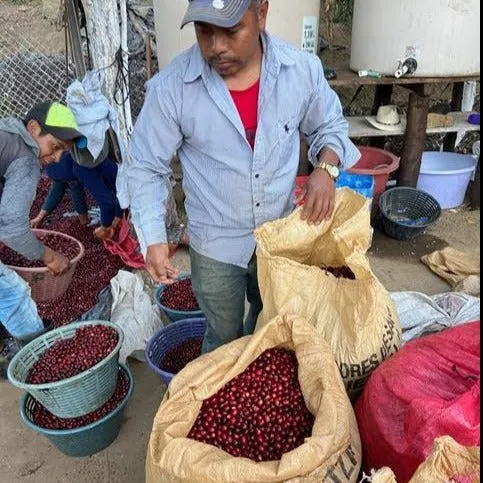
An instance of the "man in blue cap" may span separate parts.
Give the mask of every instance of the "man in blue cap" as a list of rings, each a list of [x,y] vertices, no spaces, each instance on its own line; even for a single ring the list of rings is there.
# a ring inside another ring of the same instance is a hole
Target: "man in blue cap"
[[[172,283],[178,272],[170,262],[162,209],[167,194],[162,181],[170,174],[170,159],[176,151],[183,167],[189,230],[193,288],[200,306],[207,318],[208,324],[203,350],[207,352],[252,331],[262,306],[257,279],[254,230],[265,222],[286,216],[293,211],[295,182],[299,166],[300,132],[309,144],[309,158],[315,168],[300,196],[304,201],[303,218],[309,223],[318,224],[329,218],[333,212],[335,199],[335,182],[340,170],[351,167],[361,156],[348,137],[348,123],[344,120],[340,101],[326,81],[320,60],[273,37],[265,31],[269,2],[265,0],[190,0],[182,27],[193,22],[198,44],[179,56],[165,69],[149,82],[146,101],[135,127],[131,144],[132,162],[128,171],[132,218],[146,255],[146,267],[158,283]],[[245,296],[252,306],[244,325]]]

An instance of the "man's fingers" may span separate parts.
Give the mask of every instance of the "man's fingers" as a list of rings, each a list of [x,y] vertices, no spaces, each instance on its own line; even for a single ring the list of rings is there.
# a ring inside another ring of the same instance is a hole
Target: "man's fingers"
[[[321,209],[318,215],[317,219],[316,224],[319,225],[324,221],[327,219],[327,215],[329,211],[330,205],[330,199],[327,197],[323,197],[321,200]]]
[[[154,281],[160,284],[167,285],[174,283],[174,279],[170,278],[166,271],[162,272],[153,269],[149,270],[148,270],[150,274]]]
[[[172,279],[176,279],[180,273],[179,270],[173,267],[167,267],[166,270],[167,276]]]
[[[314,206],[316,199],[313,193],[309,191],[306,196],[303,210],[302,215],[302,220],[310,220],[311,217],[314,209]]]
[[[307,194],[307,192],[306,188],[303,188],[300,193],[296,198],[295,200],[295,204],[298,205],[304,200]]]
[[[329,211],[327,216],[327,220],[329,220],[332,216],[334,212],[335,208],[335,198],[332,198],[330,201]]]
[[[309,219],[309,224],[317,224],[324,206],[324,200],[325,199],[320,196],[319,195],[316,199],[311,217]]]
[[[165,269],[152,266],[147,268],[152,278],[158,283],[168,285],[173,284],[176,280],[176,278],[179,274],[179,270],[170,265],[163,268]]]

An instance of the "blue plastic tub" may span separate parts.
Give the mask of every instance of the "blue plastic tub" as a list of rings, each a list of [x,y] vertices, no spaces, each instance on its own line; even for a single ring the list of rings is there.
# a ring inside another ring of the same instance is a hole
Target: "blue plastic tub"
[[[175,375],[160,369],[160,365],[166,354],[176,346],[189,339],[204,337],[206,330],[207,323],[206,318],[199,318],[195,319],[189,319],[175,322],[161,329],[151,338],[146,347],[145,354],[145,358],[150,368],[157,373],[165,384],[168,385]]]
[[[134,387],[134,379],[132,374],[128,367],[120,364],[120,368],[128,375],[130,382],[130,386],[126,397],[114,411],[102,419],[90,425],[81,428],[70,430],[51,430],[42,428],[33,423],[31,416],[36,404],[40,404],[29,394],[25,393],[21,401],[20,413],[22,419],[27,426],[36,432],[45,436],[56,446],[59,451],[68,456],[75,457],[86,457],[97,453],[103,450],[112,444],[119,434],[124,418],[124,410],[132,394]]]
[[[157,306],[165,313],[169,320],[173,322],[194,318],[202,318],[205,316],[201,310],[193,311],[184,311],[174,310],[169,308],[165,306],[161,303],[161,298],[164,291],[169,286],[163,285],[159,285],[155,290],[154,295],[154,299]],[[191,278],[191,275],[186,273],[181,273],[177,280],[182,280],[186,279]]]

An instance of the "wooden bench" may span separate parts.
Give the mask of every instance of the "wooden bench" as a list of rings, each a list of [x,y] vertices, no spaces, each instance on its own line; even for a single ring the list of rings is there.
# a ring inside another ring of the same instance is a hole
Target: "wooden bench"
[[[394,130],[388,131],[379,130],[370,124],[365,117],[349,117],[347,119],[349,123],[349,134],[351,138],[359,138],[368,137],[373,138],[377,137],[398,136],[405,135],[406,125],[402,123],[401,127]],[[468,120],[469,113],[465,112],[448,113],[455,120],[454,125],[448,127],[434,128],[428,128],[425,133],[430,134],[461,133],[471,131],[479,131],[481,126],[470,124]]]

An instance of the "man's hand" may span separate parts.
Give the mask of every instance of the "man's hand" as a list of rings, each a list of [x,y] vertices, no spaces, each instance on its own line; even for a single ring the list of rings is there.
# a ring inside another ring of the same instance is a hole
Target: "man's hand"
[[[47,247],[46,246],[42,260],[45,264],[51,273],[55,276],[61,275],[63,273],[69,268],[70,262],[67,258],[60,254]]]
[[[178,269],[171,265],[169,256],[170,252],[168,244],[159,244],[155,245],[152,245],[148,247],[147,253],[145,261],[146,269],[148,271],[155,282],[168,285],[174,283],[179,273]]]
[[[314,224],[319,225],[324,221],[330,219],[333,213],[335,206],[335,200],[336,186],[335,182],[326,171],[316,168],[309,178],[301,193],[295,202],[298,203],[304,200],[304,205],[302,213],[302,219],[307,220],[309,224]]]

